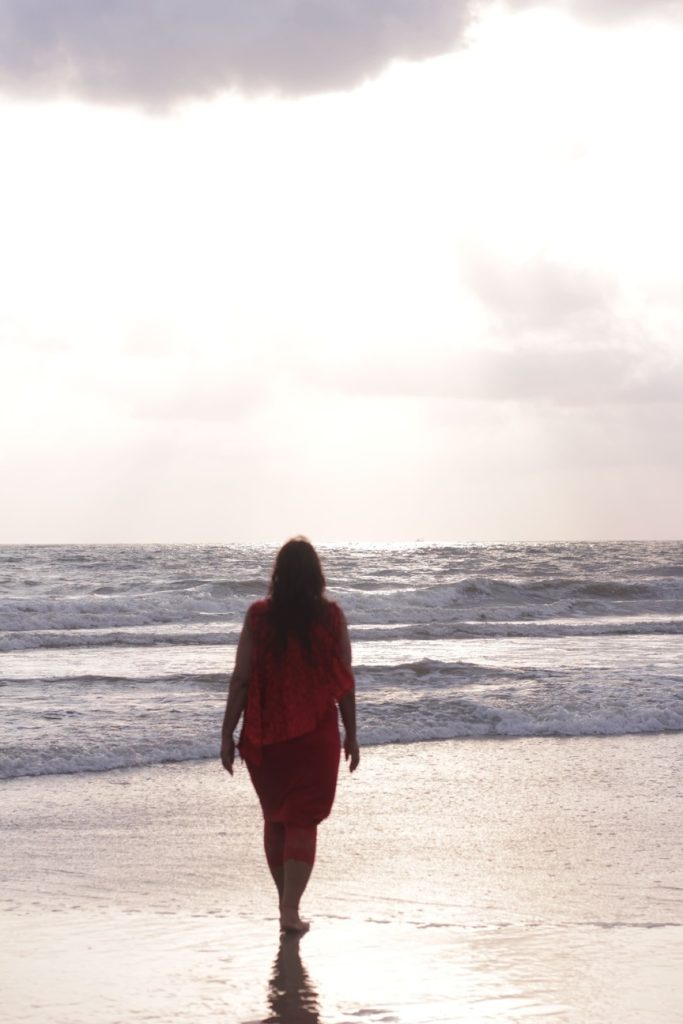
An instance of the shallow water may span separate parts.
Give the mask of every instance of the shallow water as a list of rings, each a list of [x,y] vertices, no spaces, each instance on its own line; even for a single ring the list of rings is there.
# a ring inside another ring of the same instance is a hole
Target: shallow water
[[[232,780],[214,764],[175,765],[68,777],[25,778],[3,783],[0,970],[6,980],[3,1006],[10,1024],[112,1024],[116,1021],[275,1022],[282,1024],[438,1024],[442,1022],[556,1020],[568,1024],[672,1024],[682,1019],[683,875],[679,844],[683,821],[679,776],[683,735],[639,737],[456,741],[365,749],[358,773],[342,774],[334,814],[320,829],[319,857],[303,908],[314,919],[311,933],[279,954],[274,891],[261,856],[259,810],[243,769]]]

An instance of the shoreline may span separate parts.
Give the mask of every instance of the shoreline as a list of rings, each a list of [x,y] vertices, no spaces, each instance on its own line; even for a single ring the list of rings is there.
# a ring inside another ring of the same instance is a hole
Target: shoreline
[[[622,733],[569,735],[559,734],[524,735],[492,735],[422,738],[418,740],[396,739],[379,743],[361,744],[361,752],[397,748],[446,744],[514,743],[543,741],[561,742],[597,742],[615,740],[655,740],[661,737],[683,736],[683,729],[663,729],[655,732],[628,732]],[[220,761],[218,749],[215,755],[184,760],[170,759],[137,764],[98,768],[85,768],[55,772],[37,773],[0,777],[0,786],[32,780],[106,776],[118,773],[143,772],[158,769],[207,766]],[[237,762],[241,767],[245,767],[238,755]]]
[[[280,947],[274,893],[262,855],[258,805],[242,765],[231,780],[216,760],[6,780],[3,821],[0,969],[8,981],[2,1009],[8,1024],[112,1024],[132,1018],[159,1022],[272,1021],[313,1024],[432,1024],[436,1022],[550,1019],[568,1024],[673,1024],[682,1020],[683,874],[678,839],[683,829],[683,803],[679,784],[682,732],[610,737],[501,737],[498,744],[462,739],[363,748],[360,769],[351,778],[342,766],[333,816],[320,827],[319,855],[303,908],[314,924],[303,940]]]

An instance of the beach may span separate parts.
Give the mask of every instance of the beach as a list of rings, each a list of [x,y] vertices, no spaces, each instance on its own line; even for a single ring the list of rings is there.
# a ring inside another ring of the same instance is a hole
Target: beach
[[[85,774],[14,779],[3,783],[1,852],[3,1019],[13,1024],[39,1020],[53,1024],[112,1024],[123,1021],[319,1022],[323,1024],[428,1024],[432,1022],[550,1020],[564,1022],[672,1024],[683,1019],[683,862],[680,856],[683,813],[680,773],[683,735],[457,740],[366,748],[355,776],[342,772],[333,816],[320,829],[318,860],[302,909],[313,925],[303,939],[280,942],[274,892],[261,852],[260,814],[243,765],[231,780],[214,760]]]
[[[683,751],[683,679],[679,669],[683,621],[683,543],[633,543],[526,545],[340,545],[323,549],[329,595],[346,611],[353,646],[362,762],[353,777],[342,768],[333,816],[320,828],[317,863],[301,909],[313,927],[300,941],[280,941],[275,893],[262,853],[260,811],[243,765],[231,779],[217,761],[227,681],[245,609],[266,592],[274,550],[266,545],[89,545],[0,547],[0,691],[3,731],[0,747],[0,963],[2,1020],[12,1024],[214,1023],[425,1024],[546,1020],[572,1024],[672,1024],[683,1019],[683,902],[681,762]]]

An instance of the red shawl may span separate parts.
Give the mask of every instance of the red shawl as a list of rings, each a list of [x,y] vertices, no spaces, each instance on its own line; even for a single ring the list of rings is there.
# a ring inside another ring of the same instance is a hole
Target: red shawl
[[[255,764],[260,764],[262,746],[298,737],[315,730],[332,704],[354,688],[353,675],[341,660],[341,611],[334,602],[326,602],[326,616],[312,626],[310,655],[306,654],[296,636],[290,634],[285,651],[280,655],[276,653],[272,625],[268,616],[270,600],[253,603],[248,612],[247,619],[252,634],[252,650],[247,700],[239,746],[241,757]]]

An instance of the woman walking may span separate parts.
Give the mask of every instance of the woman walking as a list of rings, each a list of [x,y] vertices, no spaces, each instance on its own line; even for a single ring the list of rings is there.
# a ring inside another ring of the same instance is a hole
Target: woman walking
[[[317,554],[309,541],[299,537],[284,544],[276,558],[267,600],[258,601],[249,608],[239,640],[223,724],[221,760],[228,773],[233,773],[235,746],[233,734],[244,711],[239,749],[261,804],[264,820],[264,845],[267,862],[279,895],[281,929],[301,933],[310,927],[299,915],[299,904],[311,873],[315,857],[317,825],[329,815],[334,799],[340,756],[340,740],[337,713],[338,704],[345,732],[343,748],[352,773],[359,764],[359,751],[356,734],[354,678],[351,667],[351,651],[345,619],[340,607],[324,597],[325,581]]]

